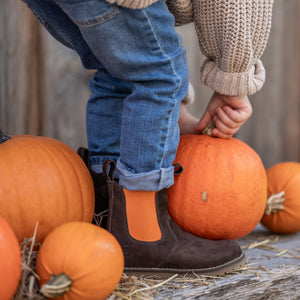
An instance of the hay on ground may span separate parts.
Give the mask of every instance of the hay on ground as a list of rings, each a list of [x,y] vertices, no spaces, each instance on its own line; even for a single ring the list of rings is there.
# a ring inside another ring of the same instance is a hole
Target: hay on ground
[[[248,264],[233,273],[223,276],[200,276],[196,274],[184,275],[186,276],[175,274],[166,279],[162,280],[157,277],[131,276],[123,275],[119,284],[113,293],[109,296],[108,300],[125,299],[129,300],[142,299],[196,299],[204,297],[200,299],[214,299],[219,297],[223,300],[232,299],[298,299],[293,293],[300,290],[300,267],[299,263],[293,266],[285,266],[274,269],[269,269],[255,261],[254,263],[248,262]],[[22,274],[19,287],[13,300],[43,300],[48,299],[39,293],[38,276],[35,272],[35,262],[39,247],[35,242],[36,228],[34,236],[30,239],[25,239],[21,245],[22,259]],[[241,247],[250,251],[258,248],[266,251],[265,256],[273,259],[286,257],[287,258],[300,259],[300,249],[284,249],[273,245],[279,240],[278,236],[272,237],[259,241],[253,241]]]

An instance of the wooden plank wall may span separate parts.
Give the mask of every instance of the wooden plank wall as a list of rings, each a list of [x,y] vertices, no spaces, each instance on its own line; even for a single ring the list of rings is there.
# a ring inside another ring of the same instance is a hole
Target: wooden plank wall
[[[41,81],[39,77],[40,70],[40,66],[39,62],[41,54],[40,46],[40,30],[35,21],[28,12],[21,9],[19,2],[11,1],[0,1],[0,80],[0,105],[1,127],[6,130],[13,133],[26,132],[31,132],[36,133],[40,132],[40,122],[39,118]]]
[[[82,67],[79,59],[73,51],[63,46],[53,39],[39,23],[28,8],[19,0],[0,0],[0,128],[11,134],[34,134],[50,136],[61,140],[75,149],[81,145],[86,146],[85,129],[85,105],[89,95],[89,91],[87,87],[90,74]]]
[[[51,136],[61,140],[75,149],[81,145],[86,146],[85,129],[85,107],[89,94],[87,86],[91,73],[83,69],[77,56],[70,50],[62,46],[47,33],[31,14],[24,4],[18,0],[0,0],[0,127],[10,134],[30,133]],[[267,70],[267,78],[263,89],[255,95],[250,97],[253,105],[254,111],[253,115],[240,131],[237,136],[255,149],[262,158],[266,168],[280,161],[292,160],[300,162],[300,25],[300,0],[275,0],[272,30],[269,42],[263,57],[263,62]],[[199,78],[199,69],[204,58],[200,52],[193,25],[190,24],[176,29],[182,35],[187,51],[189,63],[191,80],[196,90],[196,102],[188,108],[195,115],[200,117],[212,93],[208,88],[201,85]]]

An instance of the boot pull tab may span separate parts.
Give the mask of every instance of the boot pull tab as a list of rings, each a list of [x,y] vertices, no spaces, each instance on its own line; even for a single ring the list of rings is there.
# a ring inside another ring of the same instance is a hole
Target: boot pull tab
[[[174,175],[178,175],[182,173],[184,169],[183,169],[182,165],[178,164],[175,164],[173,165],[174,169]]]
[[[114,161],[110,160],[105,160],[103,163],[102,170],[103,168],[103,173],[107,181],[113,181],[114,179],[114,174],[116,167],[116,165]]]
[[[83,147],[79,147],[77,151],[77,153],[82,159],[88,168],[89,170],[90,168],[90,153],[88,149]]]

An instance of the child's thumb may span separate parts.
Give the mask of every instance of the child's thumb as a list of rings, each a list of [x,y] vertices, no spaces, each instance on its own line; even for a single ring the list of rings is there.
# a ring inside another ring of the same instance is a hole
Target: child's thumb
[[[195,128],[197,131],[201,131],[205,129],[208,124],[209,124],[212,119],[211,115],[206,111],[202,116],[199,121]]]

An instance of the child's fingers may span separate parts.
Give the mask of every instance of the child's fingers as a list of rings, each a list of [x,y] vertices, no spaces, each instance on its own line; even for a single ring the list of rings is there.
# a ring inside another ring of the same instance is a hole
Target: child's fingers
[[[233,134],[237,132],[239,128],[238,128],[233,132],[229,133],[225,133],[221,131],[218,128],[214,128],[212,132],[215,137],[222,138],[224,139],[229,138],[233,136]]]
[[[202,131],[208,124],[211,120],[211,118],[210,114],[206,111],[199,121],[195,128],[198,131]]]
[[[217,108],[216,110],[216,114],[213,118],[216,128],[215,132],[213,132],[213,134],[219,137],[226,138],[233,136],[240,128],[243,123],[243,118],[240,118],[236,115],[234,110],[229,107],[226,107],[226,110],[222,108]],[[233,119],[230,117],[234,116]]]
[[[230,137],[232,137],[223,133],[219,130],[216,128],[215,127],[212,132],[215,137],[221,138],[225,139]]]
[[[230,120],[235,123],[240,125],[246,122],[251,115],[252,114],[251,110],[249,111],[246,109],[233,109],[228,106],[223,107],[223,109]]]
[[[234,128],[229,127],[225,124],[216,116],[213,119],[215,125],[219,132],[219,134],[226,135],[224,136],[228,137],[232,136],[235,132],[236,133],[238,127],[234,127]],[[213,133],[215,136],[214,130]],[[218,134],[217,136],[219,136]]]
[[[240,124],[233,119],[231,117],[232,114],[228,114],[229,111],[229,113],[233,110],[230,108],[225,111],[225,109],[218,107],[216,110],[216,114],[213,119],[215,123],[218,120],[225,126],[232,129],[238,127]]]

